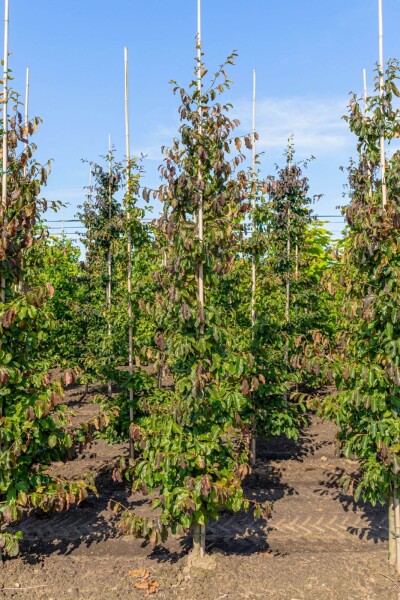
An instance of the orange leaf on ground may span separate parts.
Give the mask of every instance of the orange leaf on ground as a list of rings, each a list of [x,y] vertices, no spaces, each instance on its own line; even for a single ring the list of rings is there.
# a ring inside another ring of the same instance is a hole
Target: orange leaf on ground
[[[134,587],[138,589],[140,589],[148,591],[149,587],[149,585],[147,581],[138,581],[134,583]]]
[[[128,575],[134,578],[137,578],[148,579],[150,575],[150,572],[146,569],[142,568],[144,569],[129,570],[128,573]]]
[[[159,585],[158,581],[154,580],[148,583],[148,592],[147,592],[149,595],[157,592],[158,587],[159,589]]]

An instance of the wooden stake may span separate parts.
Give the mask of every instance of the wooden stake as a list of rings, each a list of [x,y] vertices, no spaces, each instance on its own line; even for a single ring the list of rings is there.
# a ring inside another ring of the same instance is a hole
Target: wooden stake
[[[383,48],[383,0],[378,0],[379,28],[379,61],[378,65],[379,69],[379,80],[380,98],[383,99],[384,79],[384,71]],[[385,208],[387,201],[386,169],[385,148],[385,132],[383,128],[381,132],[380,143],[380,164],[381,170],[382,192],[382,200],[383,208]]]
[[[107,305],[108,315],[108,337],[110,348],[111,346],[111,306],[112,278],[112,266],[111,243],[111,239],[107,255],[107,266],[108,276],[106,294]],[[111,136],[109,133],[109,151],[108,155],[109,169],[109,188],[108,192],[109,200],[109,221],[111,221],[112,215],[112,188],[111,184],[112,166],[111,141]],[[112,393],[112,382],[110,379],[108,382],[108,395],[111,399]]]
[[[287,325],[290,321],[290,266],[291,244],[290,233],[291,213],[291,209],[289,200],[288,199],[287,214],[287,252],[288,268],[286,280],[286,295],[285,314],[285,318]],[[289,140],[289,148],[287,165],[288,171],[291,167],[292,153],[292,137]],[[285,365],[288,366],[289,356],[289,341],[288,336],[285,343],[285,356],[284,354]]]
[[[368,96],[367,85],[367,79],[366,70],[364,67],[363,72],[363,93],[365,106],[365,110],[364,112],[366,118],[368,115],[368,109],[367,100]],[[370,181],[369,192],[369,196],[372,197],[372,181]],[[370,170],[371,180],[372,178],[372,174],[370,169],[370,165],[369,161],[367,161],[367,165],[369,172]]]
[[[3,122],[2,167],[3,172],[2,177],[2,199],[3,227],[5,228],[7,224],[7,181],[8,159],[8,59],[9,37],[9,0],[5,0],[4,30],[3,77]],[[6,280],[4,274],[1,275],[1,298],[2,302],[5,302],[5,298]]]
[[[202,134],[202,76],[201,72],[202,68],[202,47],[201,24],[201,0],[197,0],[197,88],[199,93],[198,102],[199,125],[198,130],[199,138]],[[205,544],[206,536],[205,527],[201,525],[196,525],[193,532],[193,549],[194,553],[199,552],[200,556],[203,556],[205,552]],[[201,259],[198,270],[198,300],[201,317],[203,320],[204,314],[204,265]],[[203,198],[200,192],[199,205],[197,219],[199,244],[202,250],[203,242]],[[199,158],[199,169],[198,176],[200,181],[202,176],[201,169],[201,162]],[[204,335],[204,324],[202,320],[200,327],[200,335]]]
[[[255,184],[256,172],[256,71],[254,68],[253,73],[253,88],[252,111],[252,173],[253,185]],[[252,255],[252,280],[251,303],[251,314],[252,336],[252,340],[254,338],[256,319],[255,303],[256,287],[256,258],[254,252]],[[253,433],[251,440],[251,453],[250,457],[252,466],[255,466],[256,462],[256,435]],[[255,190],[253,190],[252,199],[252,216],[253,234],[255,230],[255,215],[256,203]]]
[[[365,111],[366,115],[368,113],[367,104],[367,81],[366,70],[364,67],[363,72],[363,91],[365,106]]]
[[[201,107],[202,83],[201,73],[202,61],[202,48],[201,25],[201,0],[198,0],[197,5],[197,20],[198,24],[197,39],[197,86],[199,94],[198,110],[199,116],[198,133],[200,137],[202,133],[202,111]],[[199,265],[198,282],[198,296],[199,306],[202,318],[204,314],[204,266],[202,260]],[[197,218],[198,222],[198,237],[201,248],[203,244],[203,200],[201,193]],[[204,334],[204,325],[202,323],[199,333]],[[199,179],[201,179],[201,164],[199,159]]]
[[[256,114],[256,70],[253,70],[253,90],[252,113],[252,170],[253,184],[256,176],[256,151],[255,126]],[[253,252],[252,259],[252,285],[251,308],[251,316],[252,328],[254,329],[256,319],[255,306],[256,280],[256,258]],[[255,228],[255,218],[256,200],[255,195],[253,192],[252,203],[252,210],[253,232]]]
[[[25,98],[25,113],[24,117],[25,129],[25,136],[26,140],[24,146],[25,154],[28,146],[28,139],[29,133],[28,129],[29,119],[29,102],[30,80],[30,71],[28,67],[26,70],[26,75]],[[27,160],[24,165],[23,173],[25,178],[27,174]]]
[[[25,130],[24,135],[25,139],[24,148],[24,152],[27,158],[27,150],[29,142],[29,132],[28,128],[29,120],[29,97],[30,79],[30,75],[29,68],[27,68],[26,71],[25,97],[24,114],[24,122]],[[24,266],[24,259],[21,259],[21,273],[19,278],[18,287],[18,292],[22,294],[23,288],[23,284],[22,273]],[[28,162],[26,157],[25,163],[23,169],[23,175],[25,179],[27,175]]]
[[[291,239],[290,238],[291,210],[289,199],[287,205],[287,251],[288,267],[286,281],[286,292],[285,315],[286,324],[289,324],[290,320],[290,301],[291,297],[290,274]],[[287,331],[285,343],[284,356],[284,361],[287,368],[289,367],[289,335]],[[291,167],[292,156],[293,150],[293,137],[289,137],[289,143],[287,167],[289,171]],[[289,398],[289,388],[285,394],[287,401]]]
[[[129,323],[128,328],[129,350],[128,356],[129,374],[131,377],[133,374],[133,320],[132,297],[132,243],[130,229],[128,230],[127,251],[128,258],[127,267],[127,280],[128,302],[128,317]],[[126,148],[126,181],[128,200],[129,203],[131,190],[130,181],[130,139],[129,116],[129,76],[128,49],[126,46],[124,49],[125,95],[125,126]],[[129,408],[130,422],[132,423],[134,419],[133,400],[133,388],[131,384],[129,387]],[[134,447],[133,440],[129,437],[130,458],[134,459]],[[131,216],[128,204],[127,216],[128,224],[128,229]]]

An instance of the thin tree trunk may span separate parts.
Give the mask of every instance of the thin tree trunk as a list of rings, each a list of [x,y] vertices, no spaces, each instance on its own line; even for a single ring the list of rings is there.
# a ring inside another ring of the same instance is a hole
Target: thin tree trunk
[[[397,552],[396,547],[395,522],[394,500],[393,493],[392,489],[389,496],[388,509],[388,524],[389,546],[389,561],[394,567],[396,564],[396,556]]]
[[[206,531],[205,526],[197,524],[193,528],[193,547],[192,552],[195,557],[203,558],[205,555]]]
[[[395,489],[393,498],[394,500],[394,519],[395,531],[396,553],[396,568],[399,575],[400,575],[400,499],[398,493],[398,489]]]

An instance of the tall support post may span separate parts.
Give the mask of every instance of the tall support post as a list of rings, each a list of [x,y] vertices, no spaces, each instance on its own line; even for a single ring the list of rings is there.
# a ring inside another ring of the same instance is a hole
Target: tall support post
[[[285,314],[285,320],[287,324],[290,322],[290,268],[291,246],[290,228],[291,226],[291,210],[290,201],[288,198],[287,205],[287,245],[286,250],[288,265],[287,273],[286,278],[286,291]],[[287,167],[289,171],[291,167],[292,155],[292,141],[289,137],[289,145]],[[289,341],[287,337],[285,344],[285,352],[284,356],[285,364],[288,365],[289,355]]]
[[[369,116],[368,115],[368,109],[367,100],[368,96],[367,83],[367,77],[366,70],[364,67],[363,72],[363,94],[365,107],[364,112],[365,117]],[[369,187],[369,196],[372,197],[372,174],[370,170],[370,166],[369,161],[367,161],[367,165],[368,169],[370,172],[369,174],[371,179]]]
[[[256,171],[256,70],[253,68],[253,86],[252,109],[252,180],[253,185],[252,196],[252,223],[253,233],[255,230],[256,191],[255,187]],[[256,257],[253,251],[252,257],[251,270],[252,289],[251,292],[251,315],[252,339],[254,339],[256,319],[255,301],[256,293]],[[251,440],[251,463],[253,467],[256,463],[256,433],[253,433]]]
[[[253,70],[253,88],[252,111],[252,170],[253,184],[255,183],[256,171],[256,133],[255,129],[256,125],[256,70]],[[251,307],[251,321],[254,334],[254,330],[256,319],[255,303],[256,285],[256,258],[253,252],[252,259],[252,284]],[[253,232],[255,225],[255,216],[256,202],[255,191],[253,188],[252,201],[252,218]]]
[[[30,81],[30,71],[28,67],[26,70],[25,94],[24,115],[24,125],[25,129],[24,134],[25,141],[24,144],[24,152],[26,156],[29,143],[28,139],[29,137],[29,127],[28,129],[29,121],[29,103]],[[18,290],[21,294],[23,290],[23,284],[22,273],[18,283]],[[27,177],[27,173],[28,163],[26,159],[25,161],[23,169],[23,175],[25,179]],[[22,258],[21,265],[23,269],[24,264],[24,260]]]
[[[368,113],[367,106],[367,79],[366,70],[364,67],[363,72],[363,94],[365,105],[365,111],[366,115]]]
[[[131,218],[130,209],[131,180],[130,175],[130,138],[129,115],[129,73],[128,48],[124,47],[124,53],[125,113],[125,128],[126,150],[126,188],[128,204],[127,209],[128,232],[127,241],[127,280],[128,302],[128,321],[129,319],[128,332],[129,347],[128,354],[128,365],[130,378],[133,374],[133,319],[132,296],[132,240],[130,228],[130,222]],[[133,388],[131,383],[129,389],[129,408],[130,422],[132,423],[134,419],[133,400]],[[134,459],[134,446],[132,438],[129,439],[130,458]]]
[[[383,0],[378,0],[379,28],[379,86],[381,99],[383,98],[384,82],[384,70],[383,47]],[[380,139],[380,165],[381,171],[382,193],[382,203],[384,209],[387,202],[386,168],[385,147],[385,132],[382,128]]]
[[[24,122],[25,128],[25,140],[24,149],[26,153],[28,144],[28,137],[29,133],[28,129],[29,121],[29,103],[30,81],[30,71],[28,67],[26,70],[25,100]],[[24,165],[23,173],[25,178],[27,174],[27,160]]]
[[[112,283],[112,264],[111,243],[111,239],[110,242],[107,254],[107,284],[106,295],[108,319],[107,330],[108,342],[111,347],[111,309],[112,301],[111,303]],[[111,182],[112,170],[112,161],[111,140],[111,136],[109,133],[109,150],[108,154],[109,172],[108,201],[109,199],[109,219],[111,222],[112,214],[112,186]],[[112,381],[108,380],[108,396],[112,397]]]
[[[201,105],[202,101],[201,94],[202,96],[202,46],[201,23],[201,0],[198,0],[197,5],[197,19],[198,23],[197,40],[197,86],[199,94],[198,101],[198,108],[199,118],[198,133],[200,137],[202,134],[202,109]],[[200,311],[203,319],[204,311],[204,265],[202,259],[199,264],[198,275],[198,299]],[[204,234],[203,227],[203,202],[202,193],[200,192],[199,206],[197,218],[198,232],[198,237],[200,245],[202,247]],[[201,163],[199,159],[199,171],[198,176],[200,181],[202,176],[201,169]],[[204,325],[202,323],[199,333],[204,334]]]
[[[286,251],[288,263],[286,278],[286,291],[285,314],[285,321],[287,325],[290,323],[290,309],[291,291],[290,268],[291,246],[291,210],[290,201],[288,198],[287,205],[287,244]],[[287,332],[284,353],[284,361],[287,369],[289,365],[289,337]],[[292,146],[293,141],[291,136],[289,142],[287,167],[289,171],[291,167],[293,147]],[[286,399],[289,399],[289,388],[286,392]]]
[[[8,65],[9,43],[9,0],[5,0],[4,29],[3,76],[3,123],[2,158],[2,225],[4,229],[7,224],[7,189],[8,151]],[[6,280],[4,272],[1,277],[1,301],[5,303]]]
[[[197,50],[197,78],[198,100],[198,110],[199,118],[198,131],[199,139],[202,134],[202,41],[202,34],[201,27],[202,21],[201,0],[197,0],[197,38],[196,42]],[[206,534],[204,525],[198,524],[194,526],[193,535],[193,554],[204,558],[205,552],[205,546]],[[199,309],[201,314],[200,335],[204,335],[204,266],[202,258],[198,266],[198,297]],[[203,200],[202,193],[200,190],[199,195],[199,204],[197,216],[198,238],[201,250],[203,245],[204,232],[203,227]],[[200,181],[202,177],[200,158],[199,158],[198,169],[198,177]]]
[[[92,197],[93,191],[93,179],[92,166],[90,163],[89,168],[89,177],[88,196],[89,204],[91,204]],[[88,305],[91,306],[91,273],[89,269],[87,269],[87,283],[88,301]],[[86,397],[89,393],[89,384],[88,380],[85,384],[84,395]],[[86,313],[86,323],[87,329],[89,324],[89,317]],[[88,231],[89,234],[89,228]]]

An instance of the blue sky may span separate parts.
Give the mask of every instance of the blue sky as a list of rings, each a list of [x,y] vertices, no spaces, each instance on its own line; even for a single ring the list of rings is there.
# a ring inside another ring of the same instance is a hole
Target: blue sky
[[[161,159],[160,146],[169,144],[179,125],[177,112],[178,102],[168,83],[171,78],[184,85],[191,79],[194,64],[197,0],[113,0],[10,0],[10,64],[15,78],[14,86],[23,93],[26,66],[31,70],[30,115],[40,115],[44,121],[36,138],[40,159],[54,158],[53,169],[45,195],[50,199],[60,199],[68,204],[64,217],[72,219],[84,195],[83,187],[88,184],[88,168],[80,159],[96,159],[107,152],[109,132],[120,158],[124,156],[123,46],[128,46],[130,59],[130,110],[132,150],[147,153],[145,182],[151,186],[158,183],[157,167]],[[345,177],[339,170],[354,152],[354,144],[342,119],[350,91],[362,92],[362,69],[367,67],[369,88],[372,84],[372,70],[378,58],[378,0],[203,0],[203,47],[208,68],[212,71],[233,48],[239,51],[237,65],[231,72],[234,83],[228,98],[235,106],[235,116],[241,119],[243,132],[251,128],[252,68],[257,69],[257,129],[260,133],[259,150],[263,152],[262,172],[269,175],[281,158],[288,135],[293,133],[298,160],[313,154],[316,158],[308,170],[312,193],[324,195],[315,212],[333,215],[341,202]],[[385,58],[400,56],[398,25],[400,21],[400,3],[396,0],[384,0]],[[332,231],[339,233],[340,224],[331,224]]]

